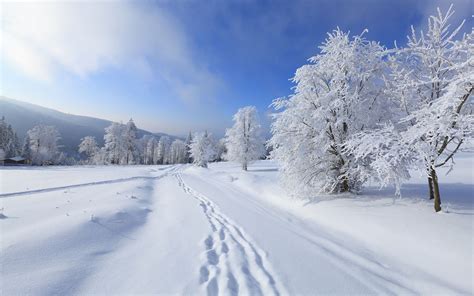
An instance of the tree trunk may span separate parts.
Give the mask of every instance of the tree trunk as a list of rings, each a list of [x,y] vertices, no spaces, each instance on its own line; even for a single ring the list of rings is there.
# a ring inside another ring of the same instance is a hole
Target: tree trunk
[[[341,187],[342,191],[340,192],[348,192],[349,190],[349,182],[347,178],[348,177],[344,177],[342,183],[342,189]]]
[[[428,177],[428,182],[429,188],[430,198],[429,198],[430,200],[434,199],[433,182],[432,184],[431,177]]]
[[[438,180],[436,172],[434,168],[431,168],[430,172],[432,187],[433,187],[434,201],[434,207],[436,212],[442,211],[441,210],[441,200],[439,188]]]
[[[243,163],[242,165],[242,169],[245,171],[247,171],[247,163]]]

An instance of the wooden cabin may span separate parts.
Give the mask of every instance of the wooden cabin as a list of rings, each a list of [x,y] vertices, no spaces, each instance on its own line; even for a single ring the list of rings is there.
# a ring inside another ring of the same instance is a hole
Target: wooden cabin
[[[0,160],[0,164],[2,164],[6,166],[23,165],[27,164],[26,163],[26,159],[20,156],[14,156],[16,157],[7,158]]]

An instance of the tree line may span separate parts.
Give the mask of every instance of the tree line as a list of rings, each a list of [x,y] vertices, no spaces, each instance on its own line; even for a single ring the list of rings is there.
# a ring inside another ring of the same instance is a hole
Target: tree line
[[[214,140],[212,134],[206,132],[202,133],[190,133],[185,141],[178,139],[172,140],[167,136],[144,135],[143,137],[137,139],[137,127],[131,118],[126,124],[118,123],[113,123],[105,129],[104,139],[105,143],[103,147],[99,147],[94,137],[88,136],[83,138],[79,146],[78,151],[86,156],[87,159],[80,161],[85,164],[117,164],[121,165],[144,164],[148,165],[167,164],[190,163],[195,161],[204,166],[208,162],[220,159],[224,150],[220,142]]]
[[[132,118],[126,124],[114,122],[104,130],[104,147],[100,147],[94,136],[87,136],[81,139],[78,149],[81,159],[75,159],[60,151],[61,147],[59,143],[61,137],[56,127],[41,124],[34,127],[28,131],[22,146],[12,127],[2,118],[0,122],[0,155],[1,159],[19,156],[25,157],[27,164],[38,165],[71,165],[75,164],[98,165],[126,165],[143,164],[147,165],[192,163],[205,168],[209,162],[220,161],[226,159],[240,162],[246,171],[248,162],[263,157],[265,153],[264,140],[261,136],[256,107],[241,108],[234,117],[235,126],[228,130],[225,139],[216,140],[208,131],[190,133],[185,140],[177,139],[171,140],[170,136],[163,136],[147,135],[137,138],[137,128]]]

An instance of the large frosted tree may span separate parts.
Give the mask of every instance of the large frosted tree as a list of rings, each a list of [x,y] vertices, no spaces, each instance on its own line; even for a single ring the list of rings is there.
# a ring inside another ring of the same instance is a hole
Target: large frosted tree
[[[434,207],[436,211],[441,211],[441,198],[436,168],[454,163],[454,157],[458,151],[472,139],[474,123],[473,118],[473,105],[471,97],[474,83],[474,50],[473,33],[458,36],[463,23],[451,30],[449,20],[454,12],[451,6],[444,15],[438,8],[438,14],[428,19],[428,31],[417,33],[413,28],[406,47],[398,49],[392,59],[394,71],[391,81],[392,98],[399,104],[402,116],[398,125],[398,140],[411,149],[414,167],[418,168],[425,172],[428,179],[430,198],[434,200]]]
[[[282,179],[285,184],[294,194],[313,194],[319,191],[333,193],[352,191],[357,191],[366,180],[365,175],[360,174],[360,167],[367,164],[358,161],[349,154],[344,153],[345,145],[352,135],[377,125],[381,120],[389,115],[385,108],[385,102],[381,95],[383,86],[381,77],[386,69],[386,63],[383,58],[385,49],[376,42],[367,41],[362,35],[352,37],[338,29],[330,33],[320,48],[320,53],[309,59],[310,63],[298,69],[293,80],[296,84],[293,96],[275,100],[272,105],[279,112],[275,114],[272,126],[272,137],[268,144],[272,148],[271,157],[280,162]]]
[[[444,15],[438,8],[438,14],[429,18],[428,31],[417,33],[412,27],[412,33],[405,48],[396,48],[389,57],[390,71],[386,81],[386,94],[390,101],[395,103],[391,106],[392,120],[370,133],[359,133],[348,148],[358,159],[364,159],[369,162],[375,174],[385,186],[390,179],[399,182],[409,178],[409,171],[415,169],[423,171],[427,175],[430,198],[434,200],[435,211],[441,211],[441,197],[437,172],[437,168],[448,165],[454,166],[454,156],[473,139],[474,124],[472,95],[474,80],[474,54],[473,32],[458,37],[462,24],[450,31],[449,20],[453,13],[452,6]]]
[[[238,110],[236,114],[233,117],[234,124],[232,128],[226,130],[225,141],[227,152],[225,155],[225,159],[237,162],[241,164],[243,170],[247,170],[249,163],[262,157],[265,153],[264,142],[261,131],[261,126],[259,121],[256,107],[252,106],[248,106]]]
[[[416,149],[418,162],[427,175],[430,192],[430,198],[434,199],[434,206],[436,211],[441,211],[441,199],[436,169],[449,163],[467,140],[472,139],[474,123],[472,114],[473,106],[471,96],[474,84],[473,60],[474,48],[473,37],[472,33],[456,38],[462,25],[450,31],[449,18],[454,14],[451,6],[444,15],[438,8],[438,15],[429,17],[428,32],[417,35],[414,28],[406,49],[401,49],[398,53],[402,68],[406,69],[407,79],[414,87],[407,89],[406,95],[410,103],[406,110],[407,116],[401,120],[406,123],[406,129],[401,134],[403,142]]]

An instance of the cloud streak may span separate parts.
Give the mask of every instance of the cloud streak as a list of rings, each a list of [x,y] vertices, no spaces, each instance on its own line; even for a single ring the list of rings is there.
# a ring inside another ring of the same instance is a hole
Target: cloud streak
[[[111,69],[141,73],[159,80],[166,85],[172,95],[186,101],[198,101],[204,98],[213,96],[221,84],[219,80],[195,55],[186,35],[178,22],[158,6],[150,3],[142,4],[127,2],[62,2],[20,3],[2,3],[3,13],[1,31],[3,38],[1,44],[4,62],[33,79],[54,82],[57,75],[71,74],[85,79],[91,75]]]

